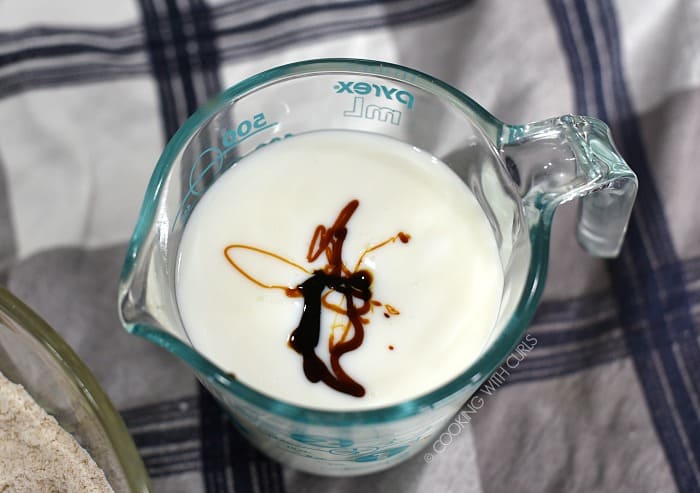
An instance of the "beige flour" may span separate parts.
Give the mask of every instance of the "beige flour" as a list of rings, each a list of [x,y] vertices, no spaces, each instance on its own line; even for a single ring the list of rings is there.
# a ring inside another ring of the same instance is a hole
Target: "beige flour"
[[[107,481],[103,472],[71,435],[67,432],[32,399],[22,386],[13,384],[0,373],[0,493],[32,493],[113,492]]]

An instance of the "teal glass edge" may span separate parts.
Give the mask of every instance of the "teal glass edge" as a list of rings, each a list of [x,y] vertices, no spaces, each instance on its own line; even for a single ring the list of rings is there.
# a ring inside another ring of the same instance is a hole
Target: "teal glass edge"
[[[67,377],[85,399],[105,433],[112,449],[123,470],[128,485],[133,493],[148,493],[152,488],[144,465],[131,436],[120,414],[87,366],[55,330],[29,307],[7,290],[0,286],[0,323],[5,316],[11,323],[8,328],[14,331],[18,327],[41,346],[54,361],[64,370]]]
[[[439,406],[440,402],[467,386],[476,387],[485,381],[509,355],[523,336],[533,316],[543,289],[547,270],[550,231],[553,208],[545,207],[537,216],[537,220],[530,225],[531,258],[526,282],[517,309],[501,333],[485,352],[461,374],[434,391],[406,402],[386,407],[361,411],[326,411],[298,406],[269,397],[240,382],[189,346],[170,334],[147,324],[124,324],[127,331],[152,342],[168,350],[191,366],[203,377],[251,404],[283,417],[305,424],[341,426],[366,425],[402,419],[415,415],[425,409]],[[421,72],[395,64],[361,59],[317,59],[288,64],[265,71],[241,81],[218,95],[197,110],[171,138],[158,161],[146,191],[144,201],[129,246],[120,278],[120,285],[124,285],[132,272],[140,249],[153,223],[161,189],[175,158],[188,140],[198,128],[226,105],[240,98],[250,91],[276,81],[315,73],[332,71],[383,76],[445,96],[455,105],[478,118],[481,128],[495,148],[499,148],[503,137],[516,128],[504,124],[468,96],[448,84]],[[410,81],[392,75],[388,70],[413,76]]]

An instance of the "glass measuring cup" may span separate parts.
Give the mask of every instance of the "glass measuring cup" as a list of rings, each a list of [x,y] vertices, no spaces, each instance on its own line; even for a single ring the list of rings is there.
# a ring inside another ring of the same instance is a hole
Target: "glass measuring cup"
[[[189,363],[199,379],[233,416],[236,426],[254,445],[285,464],[317,474],[352,475],[377,471],[399,463],[429,444],[456,412],[512,351],[528,326],[542,291],[547,266],[549,235],[555,208],[564,201],[582,197],[578,236],[581,243],[593,256],[614,256],[619,251],[637,189],[636,177],[615,150],[605,124],[593,118],[566,116],[528,125],[508,125],[498,120],[461,92],[435,78],[401,66],[365,60],[328,59],[295,63],[260,73],[230,88],[195,113],[168,143],[154,171],[126,258],[119,286],[119,313],[127,330],[162,346]],[[207,189],[229,166],[258,148],[303,133],[330,128],[378,133],[398,139],[435,155],[453,169],[471,189],[488,218],[497,242],[504,273],[504,284],[499,316],[493,335],[481,356],[458,377],[429,393],[389,407],[353,412],[322,411],[293,405],[262,394],[215,365],[191,346],[179,315],[175,293],[177,254],[182,232],[191,212]]]

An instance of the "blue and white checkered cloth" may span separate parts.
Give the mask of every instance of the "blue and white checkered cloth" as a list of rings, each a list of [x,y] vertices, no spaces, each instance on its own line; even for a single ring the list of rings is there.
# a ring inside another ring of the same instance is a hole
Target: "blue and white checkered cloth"
[[[399,0],[130,0],[0,0],[0,282],[36,309],[83,357],[122,413],[158,491],[167,492],[521,492],[700,492],[700,2],[696,0],[535,0],[531,1]],[[317,57],[375,58],[402,64],[431,74],[466,92],[504,121],[523,123],[574,112],[608,121],[620,150],[639,177],[639,195],[621,257],[607,262],[588,257],[574,242],[575,207],[565,206],[557,213],[552,240],[550,273],[543,302],[529,332],[538,340],[536,347],[461,431],[427,464],[421,455],[394,469],[368,477],[336,479],[314,477],[284,468],[255,451],[236,433],[212,398],[199,387],[189,370],[168,353],[123,331],[116,315],[116,287],[123,258],[150,174],[167,138],[210,96],[250,75],[282,63]]]

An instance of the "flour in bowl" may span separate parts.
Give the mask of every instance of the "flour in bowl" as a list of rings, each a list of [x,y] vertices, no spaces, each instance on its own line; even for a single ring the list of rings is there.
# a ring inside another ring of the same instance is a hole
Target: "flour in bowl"
[[[77,441],[37,404],[21,385],[13,384],[0,373],[0,492],[7,493],[41,492],[92,493],[113,492],[103,472]]]

